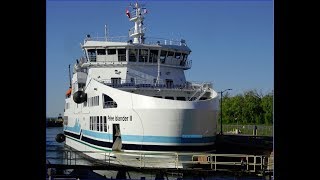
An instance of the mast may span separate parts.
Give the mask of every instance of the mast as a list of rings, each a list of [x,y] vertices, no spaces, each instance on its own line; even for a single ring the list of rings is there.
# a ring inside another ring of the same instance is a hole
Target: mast
[[[160,54],[161,50],[159,50],[158,54],[157,58],[158,56],[157,63],[158,63],[157,66],[157,75],[156,84],[159,85],[160,83]]]
[[[140,43],[144,43],[144,37],[145,27],[143,27],[144,14],[148,13],[147,12],[146,9],[141,6],[143,5],[141,5],[136,2],[133,7],[134,10],[132,16],[130,14],[129,10],[126,11],[127,16],[129,17],[129,21],[131,21],[135,23],[134,27],[129,30],[129,36],[133,38],[133,43],[137,44]]]
[[[70,67],[70,63],[69,66],[69,76],[70,88],[72,87],[71,78]]]
[[[105,39],[107,42],[107,25],[105,23]]]

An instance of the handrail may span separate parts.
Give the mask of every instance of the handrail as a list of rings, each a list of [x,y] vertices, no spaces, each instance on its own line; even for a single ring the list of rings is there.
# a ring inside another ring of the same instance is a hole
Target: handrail
[[[77,161],[82,160],[80,154],[77,154],[80,152],[90,156],[94,156],[99,161],[95,161],[96,164],[106,164],[110,165],[115,163],[117,164],[138,166],[140,168],[144,168],[154,164],[161,163],[167,163],[172,165],[168,169],[173,167],[176,169],[186,169],[191,168],[195,165],[201,164],[204,169],[208,169],[216,171],[222,170],[227,166],[240,167],[242,171],[252,172],[263,171],[261,172],[269,171],[273,171],[272,164],[274,163],[270,161],[268,155],[259,155],[237,154],[216,154],[212,153],[190,152],[132,152],[104,151],[76,151],[67,149],[59,151],[63,151],[65,156],[63,156],[64,162],[68,165],[77,165]]]
[[[154,80],[146,79],[145,79],[139,76],[135,76],[134,82],[130,82],[132,81],[128,79],[121,79],[121,81],[117,83],[112,84],[112,79],[96,79],[97,81],[109,86],[119,88],[142,88],[147,89],[145,88],[156,89],[169,89],[188,90],[192,90],[190,91],[196,90],[198,91],[205,86],[211,87],[212,85],[212,83],[204,82],[199,86],[199,84],[197,83],[191,82],[187,82],[183,85],[174,85],[171,87],[167,87],[164,80],[160,80],[160,84],[156,84],[152,81]]]
[[[186,46],[186,44],[181,42],[181,40],[175,40],[166,38],[150,37],[145,37],[145,38],[144,44],[153,45],[160,45],[158,44],[167,45],[171,45]],[[129,31],[129,35],[129,36],[121,36],[107,37],[96,37],[86,38],[85,41],[94,41],[111,42],[127,42],[132,39],[129,37],[131,35],[130,32],[132,33],[136,33],[132,27]],[[141,32],[144,33],[145,31],[145,27],[142,28],[140,34]]]
[[[207,91],[204,90],[204,86],[208,84],[206,83],[202,83],[199,87],[192,95],[189,99],[188,101],[190,101],[195,97],[198,92],[200,92],[200,95],[194,100],[198,101]]]

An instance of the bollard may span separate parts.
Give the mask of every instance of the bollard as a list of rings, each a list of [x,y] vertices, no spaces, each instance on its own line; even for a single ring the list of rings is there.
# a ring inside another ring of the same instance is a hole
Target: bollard
[[[55,170],[52,168],[48,168],[47,170],[48,178],[49,180],[53,180],[54,179],[53,176],[55,174]]]
[[[257,126],[256,125],[254,126],[253,135],[256,136],[257,136]]]

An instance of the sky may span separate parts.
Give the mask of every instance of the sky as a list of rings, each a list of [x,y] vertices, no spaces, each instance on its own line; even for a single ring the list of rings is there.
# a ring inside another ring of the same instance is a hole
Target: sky
[[[176,0],[170,1],[150,0],[148,1],[137,1],[145,4],[148,12],[144,21],[146,28],[146,37],[155,37],[171,39],[185,39],[188,46],[192,51],[188,58],[192,61],[192,68],[184,72],[188,81],[211,82],[216,92],[231,88],[230,95],[237,95],[249,90],[256,90],[265,94],[274,90],[274,39],[273,0],[208,0],[202,1],[190,0],[186,1]],[[69,85],[68,65],[73,65],[83,54],[80,46],[86,35],[104,37],[104,24],[107,24],[109,36],[128,36],[128,31],[134,24],[128,20],[125,12],[130,2],[134,3],[136,1],[118,0],[47,0],[46,16],[46,117],[57,117],[59,113],[63,114],[64,107],[65,93],[68,89]]]

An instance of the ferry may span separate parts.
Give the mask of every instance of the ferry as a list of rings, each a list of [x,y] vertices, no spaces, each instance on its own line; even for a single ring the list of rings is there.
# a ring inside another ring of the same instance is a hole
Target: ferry
[[[193,82],[186,79],[184,71],[191,69],[192,63],[189,57],[191,50],[184,39],[176,41],[159,38],[150,38],[146,36],[144,22],[147,12],[145,6],[135,2],[125,12],[129,21],[134,24],[126,37],[109,37],[95,38],[87,35],[81,45],[83,56],[76,60],[71,74],[69,65],[70,86],[66,93],[64,113],[64,127],[65,145],[83,153],[91,158],[110,161],[114,163],[129,166],[141,166],[142,156],[150,161],[143,161],[144,167],[177,167],[177,163],[172,163],[174,153],[195,152],[212,152],[217,133],[217,122],[219,107],[219,97],[211,82]],[[184,166],[178,163],[179,167]]]

